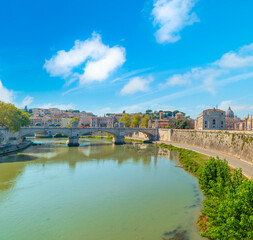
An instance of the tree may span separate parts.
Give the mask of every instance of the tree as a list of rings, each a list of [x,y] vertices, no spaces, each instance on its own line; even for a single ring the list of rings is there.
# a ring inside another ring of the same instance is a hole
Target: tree
[[[152,114],[152,110],[151,109],[147,109],[149,110],[146,110],[146,114]]]
[[[79,122],[80,118],[78,117],[73,117],[70,121],[71,123],[75,121]]]
[[[180,112],[177,110],[176,110],[172,112],[173,117],[174,116],[178,113]]]
[[[190,127],[189,121],[185,119],[177,119],[175,122],[175,128],[178,129],[189,129]]]
[[[134,115],[133,119],[132,120],[131,127],[135,127],[136,128],[140,126],[140,124],[142,116],[140,115]]]
[[[202,215],[205,219],[204,223],[206,227],[201,235],[210,239],[247,239],[245,240],[253,239],[253,181],[243,177],[241,169],[234,169],[232,172],[225,160],[223,161],[219,159],[210,158],[209,162],[202,168],[200,178],[201,189],[202,189],[206,197],[204,201],[204,208]]]
[[[167,116],[168,117],[172,117],[173,113],[170,111],[164,111],[164,112]]]
[[[119,119],[119,123],[120,122],[124,123],[125,127],[130,127],[131,123],[131,119],[130,115],[126,113],[127,114],[123,114],[123,116]]]
[[[147,114],[148,115],[145,115],[143,119],[141,121],[141,127],[148,128],[148,123],[150,118],[151,120],[151,116]]]
[[[6,127],[12,131],[15,132],[19,131],[21,127],[30,125],[30,121],[29,114],[22,111],[17,108],[12,104],[8,103],[0,102],[0,126],[2,127]]]

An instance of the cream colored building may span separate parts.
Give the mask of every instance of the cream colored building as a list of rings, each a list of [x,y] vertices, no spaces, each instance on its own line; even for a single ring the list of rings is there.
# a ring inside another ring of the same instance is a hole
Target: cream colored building
[[[205,110],[199,114],[199,116],[195,121],[195,129],[198,130],[225,130],[226,128],[226,115],[225,111],[215,108],[211,109],[209,109]]]
[[[91,121],[90,126],[93,127],[114,127],[115,123],[117,122],[116,118],[112,117],[91,117]]]

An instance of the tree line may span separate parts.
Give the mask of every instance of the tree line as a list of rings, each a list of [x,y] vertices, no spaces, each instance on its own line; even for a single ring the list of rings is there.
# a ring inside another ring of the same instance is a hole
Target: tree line
[[[153,115],[147,114],[146,113],[143,117],[141,114],[139,114],[132,116],[128,115],[130,114],[125,113],[118,121],[124,123],[124,126],[127,127],[132,127],[137,128],[139,127],[148,128],[148,124],[149,120],[154,120],[156,119]],[[190,128],[190,124],[188,120],[186,119],[177,119],[174,124],[174,127],[177,129],[188,129]],[[165,127],[168,128],[172,128],[169,125]]]
[[[124,123],[124,126],[127,127],[133,127],[137,128],[139,127],[148,128],[148,125],[149,119],[152,119],[152,116],[147,114],[144,116],[143,116],[139,114],[132,116],[128,115],[130,114],[125,113],[118,121]]]

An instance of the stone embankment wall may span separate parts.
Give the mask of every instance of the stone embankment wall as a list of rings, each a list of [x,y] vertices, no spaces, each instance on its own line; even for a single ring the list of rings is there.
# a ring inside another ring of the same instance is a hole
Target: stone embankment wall
[[[144,133],[140,132],[138,133],[137,131],[136,133],[132,133],[132,134],[126,136],[126,138],[134,139],[139,140],[148,140],[148,138]]]
[[[253,132],[251,131],[246,132],[236,131],[205,131],[207,130],[202,131],[198,130],[199,131],[193,130],[173,130],[169,129],[167,130],[163,129],[159,129],[160,141],[164,141],[180,143],[200,147],[206,149],[217,151],[222,153],[242,159],[247,161],[253,163]]]

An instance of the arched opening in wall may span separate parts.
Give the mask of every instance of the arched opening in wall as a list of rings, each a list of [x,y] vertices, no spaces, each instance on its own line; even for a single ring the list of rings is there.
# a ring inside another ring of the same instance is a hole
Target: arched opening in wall
[[[56,138],[58,139],[54,141],[56,142],[63,142],[65,143],[68,137],[68,135],[64,129],[62,131],[51,129],[53,130],[44,130],[42,131],[38,130],[34,130],[28,131],[19,136],[19,142],[24,142],[22,141],[28,140],[34,142],[41,143],[41,144],[45,143],[45,144],[53,141],[52,138]],[[60,138],[62,139],[59,139]]]
[[[126,140],[128,139],[132,140],[130,139],[137,140],[141,140],[145,142],[151,142],[153,138],[153,135],[144,131],[141,131],[137,130],[129,134],[125,135]]]
[[[85,140],[88,141],[88,139],[96,139],[97,141],[102,139],[106,140],[110,140],[110,141],[114,138],[115,134],[113,132],[105,130],[101,130],[101,128],[98,132],[98,130],[92,130],[82,129],[79,134],[79,137],[85,141]]]

